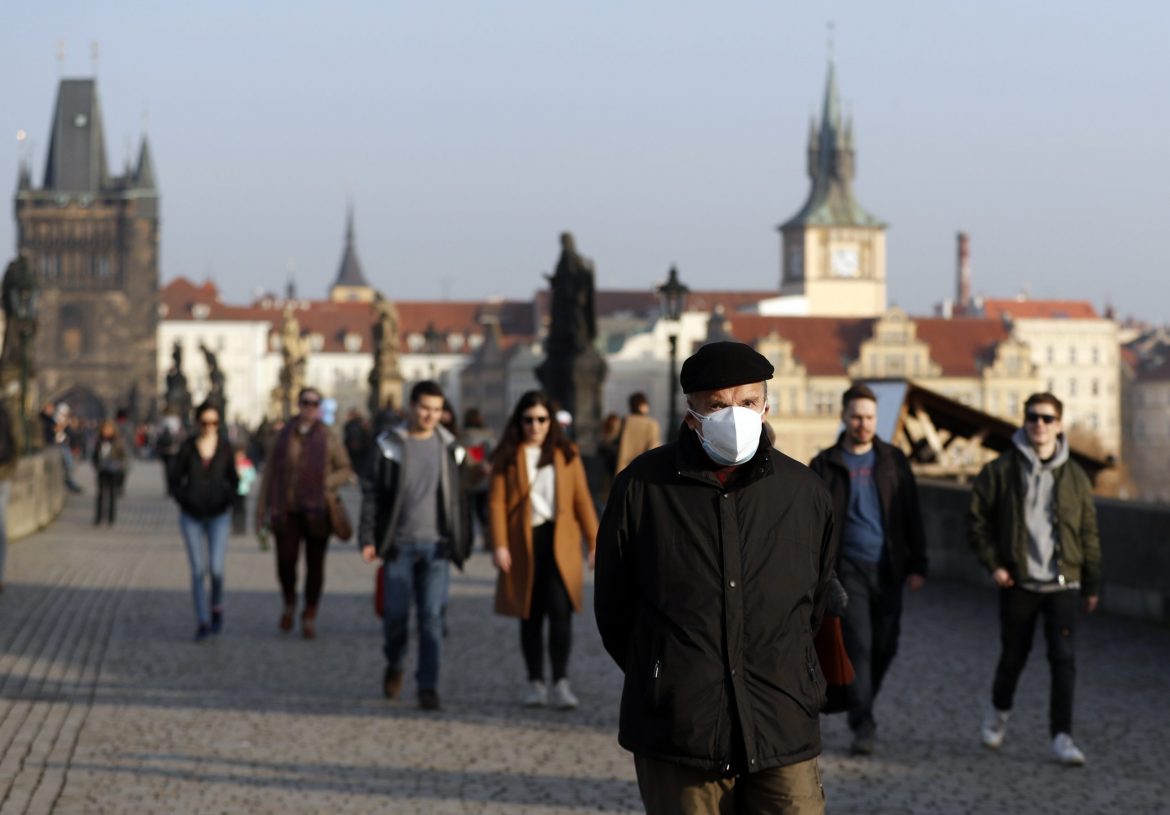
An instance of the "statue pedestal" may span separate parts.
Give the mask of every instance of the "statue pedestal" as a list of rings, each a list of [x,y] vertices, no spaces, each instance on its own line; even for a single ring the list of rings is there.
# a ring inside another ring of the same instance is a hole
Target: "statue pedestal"
[[[571,435],[584,456],[596,453],[601,431],[602,387],[607,371],[606,361],[591,345],[584,351],[575,355],[551,354],[537,369],[536,374],[546,392],[564,408],[572,414],[573,420]]]

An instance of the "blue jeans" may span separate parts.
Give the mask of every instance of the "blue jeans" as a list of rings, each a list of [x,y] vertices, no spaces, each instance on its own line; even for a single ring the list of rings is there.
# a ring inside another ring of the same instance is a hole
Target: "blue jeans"
[[[440,551],[437,542],[423,543],[403,543],[399,545],[397,557],[384,563],[384,654],[390,668],[402,671],[409,632],[410,605],[413,598],[417,609],[419,640],[418,666],[415,676],[418,690],[433,690],[437,687],[442,640],[442,612],[446,603],[449,575],[449,561]]]
[[[0,584],[4,578],[7,545],[8,541],[7,524],[7,514],[12,484],[11,480],[1,480],[0,485]]]
[[[192,588],[197,624],[209,624],[210,617],[205,585],[209,565],[211,576],[211,610],[221,610],[223,602],[223,592],[227,542],[230,531],[230,509],[219,515],[208,518],[197,518],[184,512],[180,512],[180,528],[185,542],[192,574]]]

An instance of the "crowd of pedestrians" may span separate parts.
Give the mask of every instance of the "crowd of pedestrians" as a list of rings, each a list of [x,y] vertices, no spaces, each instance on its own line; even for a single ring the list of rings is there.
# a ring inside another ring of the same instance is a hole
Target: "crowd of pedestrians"
[[[355,535],[362,558],[380,568],[384,697],[398,698],[406,685],[412,607],[419,637],[412,678],[418,707],[437,711],[451,564],[461,569],[480,535],[497,571],[494,612],[517,619],[524,676],[517,676],[517,702],[571,711],[580,705],[569,680],[574,614],[583,612],[585,569],[597,569],[593,612],[604,646],[624,676],[618,739],[631,753],[647,813],[824,812],[819,721],[830,690],[822,665],[827,631],[848,664],[845,695],[852,753],[863,757],[880,750],[873,704],[898,649],[904,591],[924,588],[929,560],[917,486],[906,455],[877,434],[878,396],[861,383],[842,394],[841,435],[806,467],[778,450],[767,421],[772,364],[746,344],[716,341],[703,346],[682,364],[680,382],[688,411],[667,445],[643,393],[631,394],[627,417],[607,416],[598,444],[603,489],[593,492],[567,415],[541,390],[521,395],[498,437],[474,407],[464,413],[462,430],[440,385],[429,380],[415,384],[402,414],[389,407],[371,420],[352,410],[338,433],[321,420],[322,393],[307,387],[298,396],[296,416],[246,434],[225,427],[220,405],[208,402],[195,409],[190,431],[174,416],[147,430],[111,420],[88,427],[62,405],[47,404],[41,414],[42,442],[60,452],[68,488],[77,490],[73,467],[87,456],[96,470],[95,524],[115,524],[118,499],[130,462],[151,449],[162,462],[189,560],[197,642],[222,632],[225,618],[225,562],[230,535],[246,532],[248,498],[257,480],[253,523],[263,542],[274,537],[282,632],[299,625],[304,639],[315,639],[329,538]],[[1090,479],[1070,456],[1057,396],[1042,392],[1030,396],[1010,449],[983,467],[972,489],[966,537],[999,589],[1000,654],[979,736],[989,750],[1001,747],[1038,621],[1043,621],[1051,674],[1050,733],[1054,758],[1070,767],[1087,761],[1073,739],[1076,617],[1097,607],[1102,562]],[[0,404],[0,592],[4,576],[4,511],[21,441]],[[361,508],[355,531],[337,490],[360,480]],[[298,606],[298,573],[302,556],[306,571]]]

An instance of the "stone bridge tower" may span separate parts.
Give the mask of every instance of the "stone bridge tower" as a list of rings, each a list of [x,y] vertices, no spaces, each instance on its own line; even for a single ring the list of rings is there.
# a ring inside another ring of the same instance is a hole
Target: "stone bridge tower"
[[[111,175],[106,162],[103,128],[96,83],[94,79],[65,79],[60,82],[42,187],[34,188],[28,166],[21,166],[15,202],[19,251],[29,258],[41,289],[35,352],[39,399],[65,400],[85,416],[109,415],[121,408],[142,419],[154,413],[157,383],[157,343],[159,256],[159,197],[151,152],[144,136],[134,168],[127,164],[122,175]]]

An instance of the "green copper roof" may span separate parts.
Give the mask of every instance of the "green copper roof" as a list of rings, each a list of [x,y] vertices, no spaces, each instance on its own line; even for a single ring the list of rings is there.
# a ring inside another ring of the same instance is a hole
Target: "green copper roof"
[[[830,61],[819,130],[813,123],[810,128],[808,152],[808,171],[812,184],[808,199],[800,211],[792,218],[781,225],[781,229],[796,226],[845,226],[878,227],[885,226],[879,220],[864,210],[854,197],[852,183],[855,168],[851,121],[843,121],[834,65]]]

